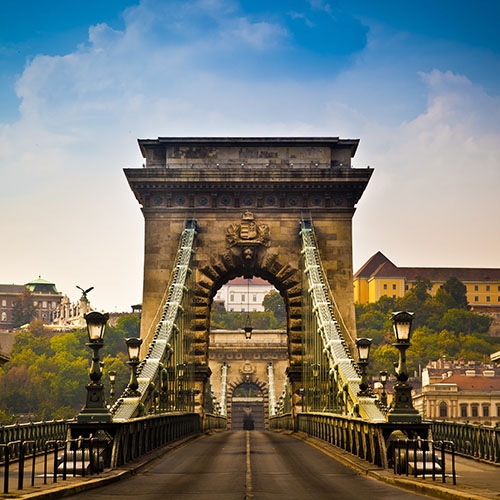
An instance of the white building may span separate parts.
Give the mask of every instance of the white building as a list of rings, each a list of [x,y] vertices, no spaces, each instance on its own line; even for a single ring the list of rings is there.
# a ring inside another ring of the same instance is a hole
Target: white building
[[[256,311],[263,312],[264,308],[262,304],[264,298],[266,294],[275,289],[270,283],[258,277],[253,277],[249,279],[241,277],[237,277],[221,287],[215,296],[215,300],[224,304],[226,311],[233,312],[239,312]]]

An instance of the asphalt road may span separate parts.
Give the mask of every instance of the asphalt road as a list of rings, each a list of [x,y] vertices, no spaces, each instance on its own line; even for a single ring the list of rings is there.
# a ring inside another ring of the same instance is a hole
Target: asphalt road
[[[203,500],[356,500],[362,499],[393,500],[420,500],[427,497],[407,492],[358,474],[310,445],[287,435],[263,431],[235,431],[214,434],[192,442],[167,454],[137,475],[107,486],[69,497],[73,499],[112,500],[142,499]]]

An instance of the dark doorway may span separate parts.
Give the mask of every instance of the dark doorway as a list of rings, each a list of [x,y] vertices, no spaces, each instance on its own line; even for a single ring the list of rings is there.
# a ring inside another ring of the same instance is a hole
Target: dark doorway
[[[231,425],[231,430],[265,430],[264,402],[264,397],[262,391],[256,384],[250,383],[243,383],[236,387],[233,393],[232,402]]]

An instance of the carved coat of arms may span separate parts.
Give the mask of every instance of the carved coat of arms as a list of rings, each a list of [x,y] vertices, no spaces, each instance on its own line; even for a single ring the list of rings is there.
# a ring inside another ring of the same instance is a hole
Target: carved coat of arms
[[[265,224],[257,224],[253,213],[249,211],[245,211],[242,216],[242,220],[240,224],[231,224],[227,229],[226,238],[228,249],[236,245],[245,246],[262,245],[265,247],[269,247],[271,243],[269,227]]]

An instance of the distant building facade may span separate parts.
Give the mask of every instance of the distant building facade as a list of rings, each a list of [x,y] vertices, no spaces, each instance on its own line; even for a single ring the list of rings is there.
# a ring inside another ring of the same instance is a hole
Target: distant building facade
[[[13,318],[13,312],[15,303],[26,289],[25,285],[5,284],[0,284],[0,330],[10,330],[14,327]]]
[[[355,303],[362,304],[377,302],[382,296],[397,298],[404,296],[406,292],[414,286],[417,278],[427,279],[433,284],[429,294],[433,295],[448,280],[453,277],[459,279],[466,287],[466,293],[468,302],[471,307],[484,311],[500,309],[500,269],[470,268],[438,268],[416,267],[398,267],[380,252],[376,252],[354,275],[354,297]]]
[[[214,300],[224,305],[226,311],[231,312],[264,311],[263,301],[266,294],[275,289],[272,284],[258,277],[253,277],[249,279],[241,277],[237,277],[221,287],[217,293]]]
[[[10,330],[15,327],[13,319],[13,315],[15,304],[21,297],[23,293],[27,290],[31,293],[34,306],[36,310],[36,318],[49,325],[54,319],[62,299],[62,295],[57,289],[55,284],[40,277],[24,285],[8,284],[0,284],[0,329],[5,330]]]
[[[465,364],[440,360],[428,365],[422,372],[422,387],[418,394],[413,395],[413,405],[425,419],[451,421],[469,422],[474,424],[493,425],[500,425],[500,369],[494,365],[488,365],[471,362]]]
[[[58,292],[55,284],[39,277],[39,278],[30,282],[25,285],[31,293],[34,305],[37,311],[37,318],[46,324],[52,323],[54,319],[62,299],[62,293]]]

